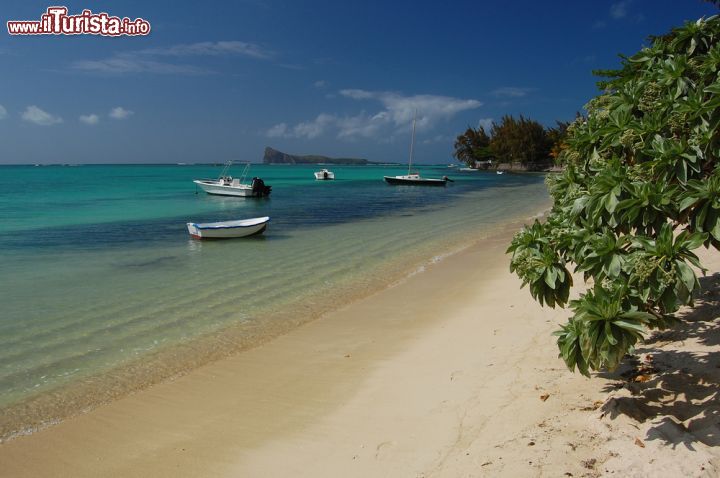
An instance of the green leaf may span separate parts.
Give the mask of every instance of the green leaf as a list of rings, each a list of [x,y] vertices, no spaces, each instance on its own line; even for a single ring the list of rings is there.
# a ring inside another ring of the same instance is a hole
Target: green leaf
[[[620,319],[622,320],[617,320],[613,321],[614,325],[630,331],[633,331],[641,334],[645,333],[645,328],[637,322],[633,322]]]
[[[690,235],[685,239],[684,248],[689,251],[693,250],[699,247],[707,240],[708,234],[706,233],[694,233]]]
[[[608,275],[611,277],[616,277],[620,274],[622,265],[622,261],[621,256],[617,254],[613,254],[608,269]]]
[[[655,319],[655,316],[651,314],[646,312],[636,311],[628,311],[621,314],[621,318],[628,319],[639,322],[649,322]]]
[[[551,289],[555,289],[555,285],[557,277],[557,273],[554,267],[548,267],[545,272],[544,276],[545,280],[545,282]]]
[[[704,89],[703,91],[707,93],[712,93],[718,95],[720,95],[720,83],[714,83]]]
[[[616,345],[619,343],[618,342],[613,335],[612,330],[612,326],[610,321],[606,321],[605,324],[605,335],[608,342],[612,345]]]
[[[604,206],[607,212],[612,214],[615,210],[618,204],[618,202],[617,197],[613,194],[608,194],[605,199],[604,204]]]
[[[680,276],[682,281],[689,292],[691,292],[694,290],[697,279],[694,273],[690,267],[684,262],[678,259],[675,263],[678,271],[680,272]]]
[[[680,203],[679,210],[682,211],[686,210],[697,202],[697,198],[693,197],[685,197]]]
[[[720,240],[720,215],[713,209],[708,213],[707,218],[707,227],[710,233],[715,239]]]

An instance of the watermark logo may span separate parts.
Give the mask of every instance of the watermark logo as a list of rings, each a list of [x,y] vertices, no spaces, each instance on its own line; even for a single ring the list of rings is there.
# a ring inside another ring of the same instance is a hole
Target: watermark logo
[[[60,6],[53,6],[48,8],[38,21],[27,20],[23,21],[7,21],[7,27],[9,35],[79,35],[83,34],[109,36],[139,36],[148,35],[151,30],[150,23],[142,18],[130,19],[126,17],[122,18],[110,15],[104,12],[94,13],[88,9],[84,9],[79,15],[68,15],[68,7]]]

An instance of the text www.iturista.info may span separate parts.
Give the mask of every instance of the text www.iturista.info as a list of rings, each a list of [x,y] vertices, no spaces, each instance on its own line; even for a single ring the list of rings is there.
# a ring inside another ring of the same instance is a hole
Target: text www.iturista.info
[[[83,10],[81,14],[69,16],[67,7],[61,6],[48,7],[39,21],[7,21],[8,34],[13,35],[75,35],[84,34],[108,36],[122,36],[149,35],[151,28],[149,22],[141,18],[133,19],[111,16],[104,12],[96,14],[87,9]]]

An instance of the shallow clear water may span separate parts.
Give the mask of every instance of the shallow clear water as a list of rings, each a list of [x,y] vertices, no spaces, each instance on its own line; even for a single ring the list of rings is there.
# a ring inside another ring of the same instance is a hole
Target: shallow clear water
[[[381,176],[405,173],[403,167],[333,167],[337,181],[314,181],[312,166],[253,166],[250,176],[260,176],[274,189],[270,199],[227,198],[196,193],[192,178],[218,176],[218,166],[143,165],[97,166],[0,167],[0,255],[2,259],[0,333],[0,408],[12,406],[91,378],[102,384],[102,377],[133,363],[133,375],[151,381],[195,362],[191,355],[209,353],[191,345],[197,337],[220,336],[235,326],[235,335],[251,334],[256,341],[393,282],[435,256],[462,243],[488,235],[501,224],[535,215],[548,203],[542,176],[483,173],[462,173],[446,167],[420,167],[422,174],[431,177],[450,176],[456,181],[445,188],[388,186]],[[236,240],[201,242],[189,238],[184,224],[271,215],[271,225],[263,236]],[[173,348],[174,368],[160,367],[156,359],[143,366],[142,359]],[[208,342],[207,347],[218,348],[218,340]]]

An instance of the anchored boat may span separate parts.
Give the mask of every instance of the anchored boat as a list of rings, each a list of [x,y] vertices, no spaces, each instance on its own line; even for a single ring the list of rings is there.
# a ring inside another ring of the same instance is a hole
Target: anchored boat
[[[188,232],[193,238],[200,239],[221,239],[245,237],[263,233],[265,231],[270,220],[270,216],[238,220],[208,223],[187,223]]]
[[[192,181],[207,193],[217,195],[243,197],[261,197],[270,195],[272,187],[266,185],[262,179],[257,177],[253,178],[249,185],[244,182],[250,167],[250,163],[246,164],[244,169],[240,178],[234,178],[228,174],[230,166],[234,163],[232,160],[227,162],[222,170],[218,179],[197,179]]]
[[[334,172],[330,171],[327,169],[322,169],[322,170],[315,172],[314,173],[315,179],[318,180],[334,180],[335,176]]]
[[[441,179],[427,178],[423,178],[416,172],[411,172],[413,155],[416,121],[416,111],[413,120],[412,134],[411,141],[409,162],[407,175],[391,176],[384,176],[384,180],[389,184],[394,185],[410,185],[433,186],[445,186],[449,178],[444,175]]]

